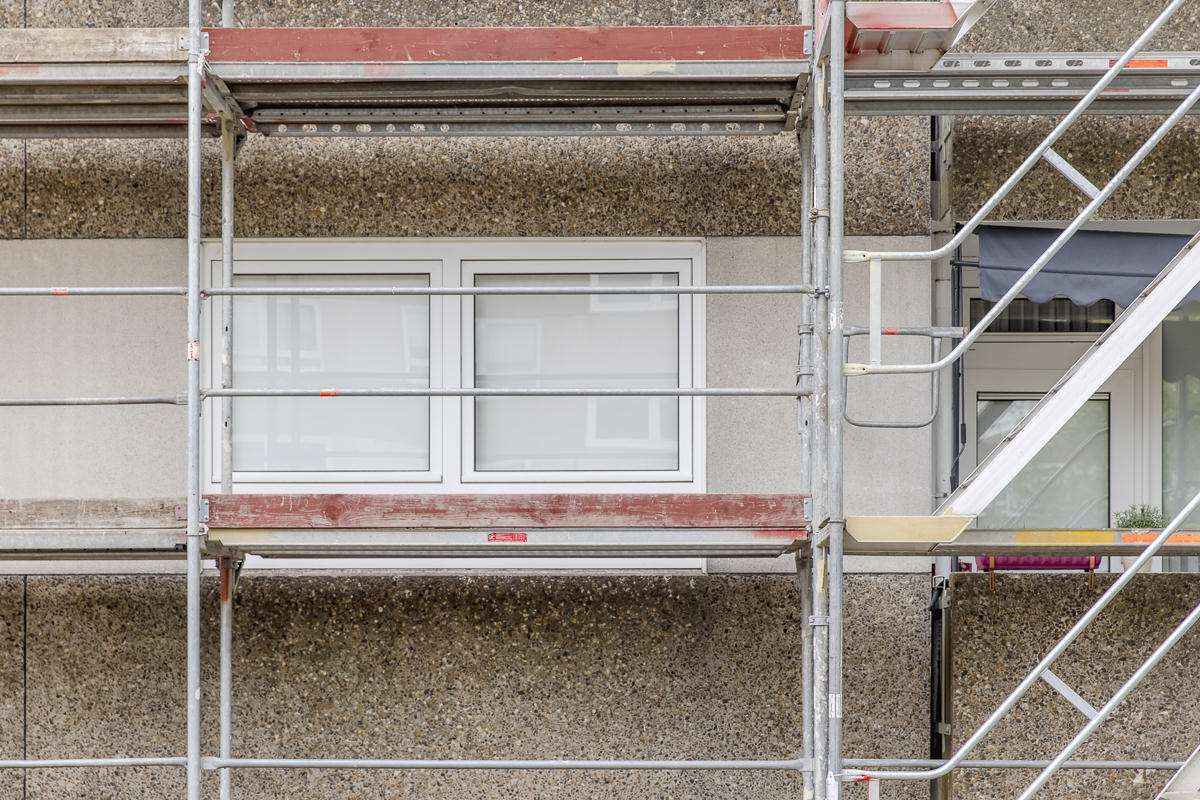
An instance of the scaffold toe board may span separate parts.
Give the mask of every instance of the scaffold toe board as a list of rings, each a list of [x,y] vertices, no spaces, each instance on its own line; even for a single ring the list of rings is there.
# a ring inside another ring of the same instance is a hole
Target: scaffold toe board
[[[544,530],[528,528],[523,530],[504,529],[411,531],[351,530],[243,530],[209,529],[208,549],[270,557],[444,557],[538,558],[551,557],[664,558],[681,557],[775,557],[794,550],[806,541],[806,532],[798,529],[736,530],[693,529],[689,530],[648,529],[644,530]]]
[[[630,495],[547,494],[535,495],[209,495],[209,542],[221,548],[262,555],[568,556],[777,556],[806,541],[805,497],[797,495],[665,494]]]
[[[2,529],[0,533],[0,559],[37,560],[41,559],[144,558],[157,559],[183,557],[186,543],[186,532],[178,529],[148,530],[100,530]]]
[[[945,556],[999,555],[1030,556],[1137,556],[1157,537],[1159,531],[1116,529],[1072,530],[1041,530],[1027,529],[1013,530],[967,529],[949,542],[911,541],[858,541],[849,531],[845,539],[845,552],[849,554]],[[1200,531],[1181,531],[1171,535],[1160,551],[1161,556],[1200,555]]]

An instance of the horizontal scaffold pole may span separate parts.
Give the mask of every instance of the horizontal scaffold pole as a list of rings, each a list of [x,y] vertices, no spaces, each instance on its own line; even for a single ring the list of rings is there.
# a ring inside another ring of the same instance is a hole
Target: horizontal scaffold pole
[[[145,286],[143,287],[42,287],[0,288],[0,296],[141,296],[186,296],[186,287],[156,286]]]
[[[452,770],[736,770],[740,771],[781,770],[805,771],[810,769],[808,761],[804,759],[770,760],[521,760],[399,759],[268,758],[205,758],[203,767],[208,771],[227,768],[260,769],[343,769]]]
[[[205,291],[207,296],[289,296],[294,295],[369,296],[414,295],[418,296],[533,295],[707,295],[730,294],[812,294],[814,287],[803,285],[657,286],[595,286],[415,287],[250,287],[212,288]]]
[[[808,391],[797,387],[782,388],[555,388],[442,388],[316,389],[208,389],[203,392],[205,397],[391,397],[672,397],[708,397],[712,396],[745,397],[753,396],[794,397],[807,395]]]
[[[181,394],[173,395],[94,397],[54,397],[32,398],[0,398],[0,407],[43,406],[96,406],[119,405],[151,405],[155,404],[174,405],[186,405],[186,398]]]

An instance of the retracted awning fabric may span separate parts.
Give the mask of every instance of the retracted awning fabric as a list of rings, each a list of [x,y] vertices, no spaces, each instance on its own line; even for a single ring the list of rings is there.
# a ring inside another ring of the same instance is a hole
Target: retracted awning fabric
[[[1044,302],[1063,295],[1078,305],[1089,306],[1102,299],[1109,299],[1121,306],[1128,306],[1159,272],[1171,261],[1192,237],[1186,235],[1101,231],[1079,231],[1026,287],[1023,294],[1034,302]],[[978,229],[980,254],[979,263],[980,291],[983,299],[998,301],[1046,250],[1062,231],[1053,229],[1000,226],[983,226]],[[1200,299],[1200,287],[1187,296],[1188,301]]]

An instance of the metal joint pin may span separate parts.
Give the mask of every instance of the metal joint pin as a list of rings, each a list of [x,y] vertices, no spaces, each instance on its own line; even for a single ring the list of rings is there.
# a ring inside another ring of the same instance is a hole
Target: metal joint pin
[[[815,220],[821,217],[830,218],[830,211],[826,207],[825,209],[813,208],[810,212],[810,219]]]
[[[805,323],[797,325],[797,336],[806,336],[814,334],[814,325],[810,323]],[[818,291],[814,289],[811,293],[815,294]]]
[[[830,296],[830,289],[827,287],[814,287],[811,293],[815,296],[821,296],[827,298]]]
[[[807,624],[811,627],[816,627],[821,626],[828,627],[830,623],[829,617],[824,615],[819,616],[814,614],[813,616],[809,616]]]

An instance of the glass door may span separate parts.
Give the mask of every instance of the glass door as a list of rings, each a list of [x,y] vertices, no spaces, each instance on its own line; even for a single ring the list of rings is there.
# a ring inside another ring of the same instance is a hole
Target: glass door
[[[1136,370],[1127,365],[1119,369],[992,502],[977,519],[977,528],[1001,530],[1043,530],[1096,529],[1110,527],[1112,511],[1124,509],[1146,495],[1149,474],[1144,454],[1137,444],[1142,433],[1138,415],[1143,400],[1137,391]],[[999,446],[1070,366],[1070,360],[1061,369],[1025,368],[1039,355],[1043,364],[1056,354],[1054,345],[1042,344],[1035,347],[1021,346],[990,354],[976,352],[976,365],[992,354],[989,366],[966,370],[964,392],[961,465],[964,476]]]
[[[978,526],[987,529],[1093,529],[1108,527],[1110,503],[1110,399],[1105,393],[1090,399],[979,516]],[[976,452],[984,458],[1006,438],[1041,398],[1036,395],[980,392],[976,397]]]

